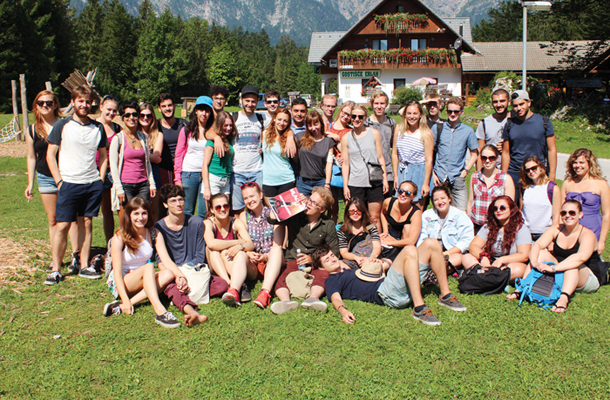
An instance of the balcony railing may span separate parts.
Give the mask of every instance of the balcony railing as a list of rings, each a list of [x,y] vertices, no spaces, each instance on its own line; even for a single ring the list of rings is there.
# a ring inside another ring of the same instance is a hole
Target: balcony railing
[[[458,63],[455,51],[448,49],[436,49],[414,50],[399,48],[401,49],[383,50],[372,50],[368,49],[356,50],[344,50],[339,52],[339,59],[340,67],[344,65],[351,65],[362,68],[372,67],[403,68],[411,66],[415,67],[419,67],[423,65],[434,67],[457,67]]]
[[[414,29],[427,27],[429,18],[426,14],[421,14],[395,13],[397,14],[391,14],[375,15],[374,18],[377,28],[385,31],[385,33],[405,33]]]

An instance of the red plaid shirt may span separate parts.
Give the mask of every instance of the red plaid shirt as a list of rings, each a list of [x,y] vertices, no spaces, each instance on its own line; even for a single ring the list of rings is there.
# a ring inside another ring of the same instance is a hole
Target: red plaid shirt
[[[507,175],[508,174],[498,169],[491,186],[488,188],[485,182],[483,174],[481,171],[477,171],[472,175],[473,189],[473,202],[471,216],[472,221],[476,224],[483,225],[486,223],[487,212],[489,206],[494,199],[504,194],[504,187]]]

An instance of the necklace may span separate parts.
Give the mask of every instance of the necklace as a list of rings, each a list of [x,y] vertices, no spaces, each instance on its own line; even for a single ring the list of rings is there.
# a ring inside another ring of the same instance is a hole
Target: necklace
[[[132,146],[136,141],[137,140],[135,136],[132,137],[131,134],[127,134],[126,132],[126,135],[131,141]]]

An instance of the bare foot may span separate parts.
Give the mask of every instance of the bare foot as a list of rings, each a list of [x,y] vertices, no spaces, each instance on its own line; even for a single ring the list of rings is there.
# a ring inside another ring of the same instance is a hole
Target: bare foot
[[[565,313],[569,302],[569,298],[565,295],[564,296],[563,292],[559,299],[552,308],[551,311],[557,313]]]
[[[208,318],[207,316],[194,313],[196,314],[192,314],[186,315],[184,317],[184,322],[187,327],[192,327],[198,324],[205,322]]]

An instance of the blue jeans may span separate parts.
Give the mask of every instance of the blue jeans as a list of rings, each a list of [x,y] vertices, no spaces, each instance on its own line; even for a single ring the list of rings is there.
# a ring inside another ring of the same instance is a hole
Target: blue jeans
[[[245,208],[245,203],[244,203],[241,191],[241,185],[245,183],[252,182],[256,182],[262,189],[262,171],[254,171],[256,172],[242,173],[233,172],[231,179],[233,180],[231,185],[232,189],[232,207],[233,211],[237,210],[241,210]]]
[[[304,178],[300,176],[298,178],[297,176],[296,187],[301,195],[302,194],[306,196],[310,196],[314,187],[324,187],[325,179],[315,180]]]
[[[206,204],[201,191],[202,177],[200,172],[182,172],[182,184],[185,194],[185,214],[194,215],[195,207],[197,205],[197,215],[202,218],[204,218],[206,213]]]

